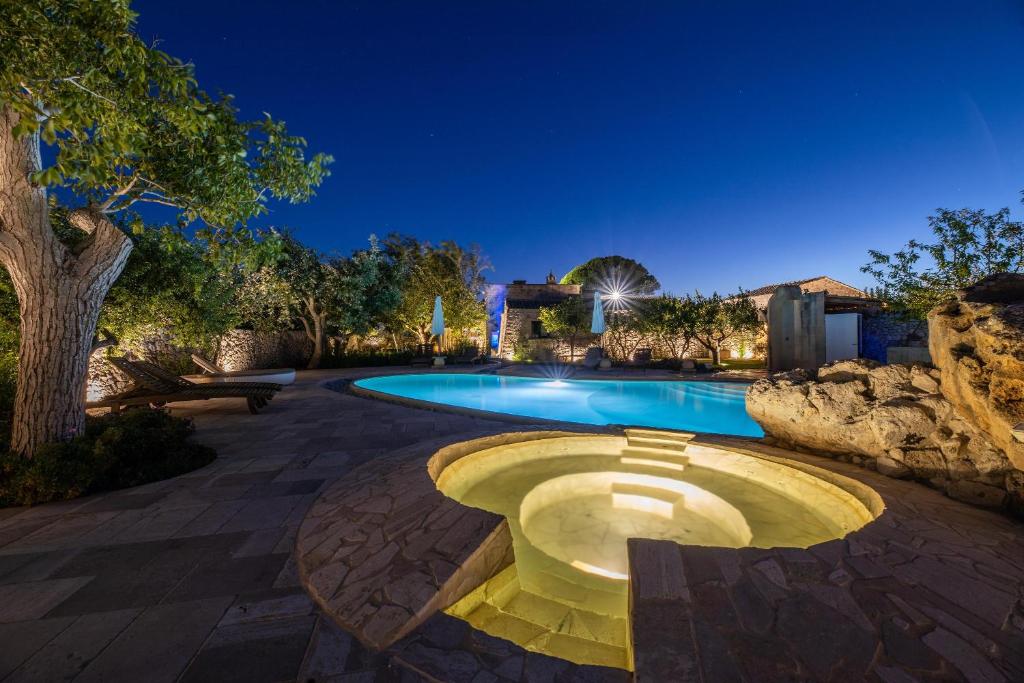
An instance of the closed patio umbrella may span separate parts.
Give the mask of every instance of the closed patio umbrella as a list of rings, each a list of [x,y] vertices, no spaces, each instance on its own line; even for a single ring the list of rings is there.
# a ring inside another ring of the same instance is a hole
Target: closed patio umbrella
[[[594,292],[594,302],[591,332],[595,334],[603,334],[606,329],[605,321],[603,311],[603,306],[601,300],[601,296],[599,292]]]
[[[441,298],[440,296],[436,296],[435,299],[431,331],[434,336],[441,337],[445,331],[444,321]]]

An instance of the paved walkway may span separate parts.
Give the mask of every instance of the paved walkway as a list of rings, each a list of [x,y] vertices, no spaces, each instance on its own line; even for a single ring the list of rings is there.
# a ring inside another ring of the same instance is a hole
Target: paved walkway
[[[308,681],[397,680],[403,675],[321,617],[299,584],[291,554],[295,534],[309,506],[326,486],[347,471],[393,449],[426,439],[507,426],[462,416],[410,409],[332,392],[318,385],[326,377],[345,376],[345,371],[304,373],[259,416],[249,415],[242,400],[183,404],[173,412],[195,417],[200,440],[218,449],[219,457],[212,465],[179,478],[127,490],[33,508],[0,509],[0,680],[9,681]]]
[[[622,680],[622,674],[570,665],[539,655],[515,656],[514,646],[471,630],[464,623],[439,614],[418,630],[397,661],[369,651],[322,616],[299,585],[292,553],[296,531],[313,501],[337,478],[387,452],[432,439],[459,440],[465,436],[512,427],[474,417],[422,410],[330,392],[318,384],[345,371],[304,373],[259,416],[248,415],[242,402],[207,402],[176,409],[176,413],[196,417],[199,439],[217,448],[220,458],[202,470],[165,482],[37,508],[0,510],[0,681],[367,681],[422,680],[424,671],[449,680],[482,681],[513,680]],[[1000,549],[1009,562],[1004,570],[979,575],[971,565],[969,544],[949,552],[948,562],[963,564],[964,585],[955,602],[964,607],[936,628],[933,616],[912,611],[893,621],[892,640],[903,656],[933,657],[937,647],[949,663],[941,680],[1012,680],[986,664],[996,641],[1024,643],[1024,595],[1019,581],[1006,583],[1024,563],[1020,540],[1007,542],[1007,521],[988,512],[969,511],[981,523],[1002,526]],[[1000,625],[977,625],[968,612],[973,601],[985,608],[993,587],[1017,596],[1016,606]],[[970,530],[950,529],[950,538],[893,538],[893,552],[915,554],[915,547],[937,548],[936,543],[963,543]],[[915,680],[900,670],[891,670],[887,681]],[[929,649],[920,650],[918,636],[934,633]],[[921,567],[916,581],[927,583],[929,567]],[[1023,647],[1009,659],[1019,667]]]

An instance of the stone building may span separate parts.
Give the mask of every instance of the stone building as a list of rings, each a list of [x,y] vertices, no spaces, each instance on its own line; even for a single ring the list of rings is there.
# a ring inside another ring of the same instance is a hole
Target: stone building
[[[524,280],[516,280],[506,285],[501,284],[489,286],[486,297],[488,313],[488,333],[492,354],[503,358],[512,359],[516,345],[525,342],[548,339],[549,335],[544,331],[539,319],[540,307],[555,305],[572,296],[579,296],[583,291],[580,285],[559,285],[551,273],[545,283],[528,283]]]
[[[762,286],[745,293],[762,313],[767,310],[769,298],[780,288],[784,286],[798,286],[803,293],[810,293],[823,292],[831,303],[830,307],[834,309],[842,308],[845,303],[847,307],[859,307],[866,301],[872,302],[877,305],[877,300],[871,298],[863,291],[827,276],[818,276],[810,278]]]
[[[881,362],[928,361],[927,344],[927,328],[919,321],[907,320],[885,309],[884,304],[861,290],[827,276],[816,277],[759,287],[747,293],[768,324],[768,346],[775,349],[774,358],[769,361],[770,369],[779,370],[795,367],[816,367],[824,363],[842,359],[867,358]],[[774,327],[769,314],[769,304],[773,296],[785,294],[787,301],[777,303]],[[794,316],[792,306],[799,302],[803,312]],[[796,352],[796,347],[806,347],[803,352]]]

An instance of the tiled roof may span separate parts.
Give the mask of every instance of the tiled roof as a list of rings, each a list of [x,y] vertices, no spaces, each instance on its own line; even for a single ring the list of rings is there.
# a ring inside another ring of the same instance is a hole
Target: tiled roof
[[[758,288],[753,290],[744,292],[746,296],[755,296],[772,294],[781,287],[786,286],[800,286],[819,280],[826,279],[854,290],[861,291],[857,288],[846,284],[827,276],[817,276],[809,278],[767,285]]]

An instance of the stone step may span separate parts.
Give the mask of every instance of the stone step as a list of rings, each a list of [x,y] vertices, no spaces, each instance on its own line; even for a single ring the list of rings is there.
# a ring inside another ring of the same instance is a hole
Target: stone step
[[[626,433],[628,447],[636,447],[668,450],[682,452],[687,448],[689,442],[693,437],[693,435],[680,439],[662,436],[644,435]]]
[[[633,460],[642,460],[655,461],[661,463],[670,463],[681,466],[672,469],[680,469],[689,463],[690,458],[681,451],[652,447],[628,446],[622,450],[620,457],[631,459],[625,462],[630,462]]]
[[[505,605],[498,606],[499,610],[514,617],[543,627],[550,632],[619,647],[625,647],[627,640],[627,623],[625,618],[616,618],[576,609],[530,592],[520,591]]]
[[[490,585],[478,596],[482,599],[466,613],[459,615],[473,626],[493,636],[521,643],[528,650],[548,653],[578,663],[594,663],[623,669],[630,666],[628,623],[626,618],[613,617],[576,608],[523,589],[519,584],[514,567],[510,567],[497,576],[497,585]]]

